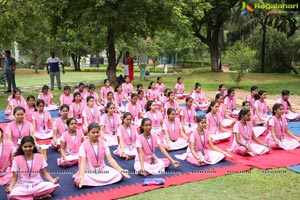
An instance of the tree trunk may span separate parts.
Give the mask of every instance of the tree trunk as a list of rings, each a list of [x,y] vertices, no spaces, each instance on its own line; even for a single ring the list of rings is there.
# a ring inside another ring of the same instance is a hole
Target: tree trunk
[[[210,48],[211,60],[211,70],[214,72],[219,72],[218,62],[219,56],[218,44],[217,39],[216,41],[212,41],[209,50]]]
[[[113,27],[111,26],[112,27],[108,27],[107,38],[107,46],[108,62],[108,66],[106,72],[107,77],[110,81],[111,85],[115,86],[117,84],[116,71],[116,60],[115,43],[115,31]]]
[[[262,25],[262,37],[261,52],[260,65],[261,73],[265,73],[265,56],[266,40],[266,30],[267,32],[266,18],[261,25]]]
[[[33,58],[34,62],[35,73],[38,73],[38,55],[36,54],[35,53],[33,57],[35,58]]]
[[[80,71],[80,62],[81,56],[79,55],[77,55],[73,53],[71,53],[71,57],[73,61],[74,65],[75,71]]]

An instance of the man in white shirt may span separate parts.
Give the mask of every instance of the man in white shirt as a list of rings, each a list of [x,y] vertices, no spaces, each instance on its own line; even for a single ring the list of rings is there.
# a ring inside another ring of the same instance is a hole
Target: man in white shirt
[[[64,69],[64,65],[63,61],[59,59],[59,58],[55,56],[55,52],[51,51],[53,52],[50,52],[51,57],[48,58],[46,62],[46,65],[48,74],[50,74],[51,85],[50,89],[53,90],[54,88],[54,75],[56,78],[57,86],[60,91],[61,89],[60,73],[59,64],[63,65],[62,66],[62,70],[64,74],[65,73]],[[49,65],[50,67],[50,72],[49,69]]]

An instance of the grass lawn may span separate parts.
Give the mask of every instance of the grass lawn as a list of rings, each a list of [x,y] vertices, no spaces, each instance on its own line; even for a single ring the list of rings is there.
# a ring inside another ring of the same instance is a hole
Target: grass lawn
[[[300,193],[298,184],[300,180],[299,175],[284,168],[272,170],[270,171],[275,173],[263,173],[263,171],[256,169],[251,170],[251,173],[243,174],[235,174],[188,184],[156,190],[142,194],[127,198],[125,199],[153,199],[157,198],[164,199],[297,199]],[[278,94],[284,89],[290,90],[292,94],[300,95],[300,76],[281,74],[257,74],[249,73],[242,77],[242,81],[239,86],[240,88],[248,91],[252,85],[256,85],[260,88],[265,89],[270,95]],[[216,91],[219,84],[224,83],[227,87],[236,86],[232,78],[232,73],[207,73],[194,71],[192,74],[172,74],[163,77],[163,81],[168,88],[173,88],[178,76],[182,76],[187,90],[192,90],[194,86],[195,82],[201,82],[204,91]],[[101,86],[105,77],[105,73],[81,72],[68,72],[61,75],[63,85],[69,84],[74,85],[83,82],[87,83],[92,82],[96,83],[97,89]],[[31,70],[19,70],[16,78],[17,84],[20,88],[38,86],[50,83],[49,77],[44,71],[36,74]],[[6,108],[8,94],[0,93],[0,109],[2,110]],[[150,77],[145,80],[136,80],[133,84],[142,83],[145,91],[148,86],[150,81],[156,81],[155,77]],[[54,102],[59,102],[58,99],[62,91],[53,90]],[[40,91],[40,87],[38,90],[31,92],[22,92],[25,98],[30,94],[36,96]]]

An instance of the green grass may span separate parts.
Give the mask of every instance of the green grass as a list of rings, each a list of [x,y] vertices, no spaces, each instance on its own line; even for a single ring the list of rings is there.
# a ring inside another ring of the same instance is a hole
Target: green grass
[[[228,175],[220,177],[205,180],[193,183],[189,183],[183,185],[154,190],[141,194],[126,198],[124,200],[153,199],[159,198],[160,199],[170,199],[174,200],[189,199],[197,199],[214,200],[225,199],[236,200],[245,199],[249,200],[264,199],[280,200],[285,199],[298,199],[299,193],[298,184],[300,179],[299,175],[284,168],[265,171],[267,172],[257,169],[252,169],[249,173]]]

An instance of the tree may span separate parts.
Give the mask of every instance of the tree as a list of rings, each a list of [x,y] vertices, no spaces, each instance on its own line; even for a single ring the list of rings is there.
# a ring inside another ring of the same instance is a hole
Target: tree
[[[194,35],[207,45],[210,51],[211,63],[211,70],[216,72],[220,70],[218,65],[219,57],[220,39],[223,34],[222,29],[225,22],[229,19],[230,13],[231,8],[239,1],[237,0],[230,0],[226,1],[210,0],[205,2],[210,4],[212,6],[209,10],[209,7],[206,3],[204,6],[204,11],[203,16],[199,9],[199,5],[204,3],[201,1],[193,1],[185,0],[186,7],[182,11],[183,15],[189,19]]]

